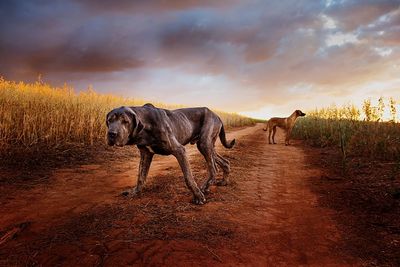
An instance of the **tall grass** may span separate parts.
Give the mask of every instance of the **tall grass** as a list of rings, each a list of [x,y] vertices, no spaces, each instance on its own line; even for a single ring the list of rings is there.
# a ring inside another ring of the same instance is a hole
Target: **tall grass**
[[[293,136],[305,140],[312,145],[321,147],[334,146],[340,149],[344,163],[348,156],[365,156],[372,159],[387,160],[400,160],[400,124],[395,122],[396,114],[396,110],[393,99],[390,99],[391,113],[392,121],[383,122],[382,118],[384,110],[383,99],[378,101],[378,107],[372,107],[370,100],[365,101],[363,106],[364,120],[360,120],[362,111],[352,105],[348,105],[340,107],[333,106],[329,108],[315,110],[307,113],[307,117],[299,119],[293,130]]]
[[[70,87],[66,85],[62,87],[53,87],[42,82],[28,83],[10,81],[0,78],[0,153],[15,149],[21,150],[42,147],[49,149],[79,145],[90,146],[100,143],[104,143],[106,130],[105,119],[107,112],[116,107],[124,105],[131,106],[142,105],[146,102],[139,99],[125,98],[109,95],[99,94],[91,89],[77,93]],[[232,113],[217,112],[228,127],[244,126],[254,124],[255,120]],[[176,108],[181,107],[159,103],[152,103],[158,107],[167,108]]]

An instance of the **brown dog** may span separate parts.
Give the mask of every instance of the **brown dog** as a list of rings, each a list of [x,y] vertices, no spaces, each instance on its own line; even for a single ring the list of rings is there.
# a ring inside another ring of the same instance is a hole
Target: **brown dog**
[[[289,141],[291,132],[295,124],[296,119],[301,116],[301,117],[306,115],[306,114],[299,110],[295,110],[290,116],[286,118],[282,118],[274,117],[267,121],[266,126],[266,127],[262,130],[267,131],[267,127],[269,130],[269,137],[268,135],[269,144],[272,144],[271,141],[271,132],[272,134],[272,138],[273,144],[277,144],[276,143],[274,137],[275,137],[276,131],[276,127],[279,127],[284,130],[286,134],[285,139],[285,145],[289,145]]]

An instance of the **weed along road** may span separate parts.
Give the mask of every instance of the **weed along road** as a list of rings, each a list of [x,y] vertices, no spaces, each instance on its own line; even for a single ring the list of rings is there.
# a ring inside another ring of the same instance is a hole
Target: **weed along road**
[[[0,217],[1,242],[0,247],[0,265],[87,266],[297,266],[356,266],[361,264],[341,250],[342,234],[337,228],[333,219],[333,211],[319,207],[317,197],[309,188],[309,181],[321,175],[321,171],[306,163],[302,145],[294,141],[292,146],[285,146],[281,131],[277,135],[278,145],[268,145],[267,136],[262,129],[262,124],[229,132],[228,138],[237,138],[237,144],[231,151],[219,145],[217,150],[231,162],[231,184],[226,187],[212,187],[205,205],[197,206],[190,203],[191,195],[185,187],[182,174],[174,157],[155,156],[145,189],[136,198],[125,198],[119,193],[136,182],[138,158],[115,160],[110,164],[105,163],[85,165],[55,170],[49,180],[28,189],[20,188],[9,189],[1,196]],[[194,146],[188,146],[191,167],[198,182],[207,178],[204,159]]]

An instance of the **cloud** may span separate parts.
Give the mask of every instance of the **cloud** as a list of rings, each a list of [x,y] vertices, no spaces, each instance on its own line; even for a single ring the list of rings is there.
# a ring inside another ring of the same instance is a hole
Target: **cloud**
[[[41,73],[56,72],[97,72],[118,71],[130,68],[130,69],[142,66],[144,62],[131,56],[125,58],[122,54],[113,55],[113,49],[95,48],[82,48],[66,45],[33,54],[26,58],[26,64],[32,71]]]
[[[352,31],[356,29],[360,26],[369,24],[377,19],[381,16],[399,7],[399,2],[396,0],[382,0],[378,1],[372,0],[348,0],[346,1],[341,1],[328,6],[324,13],[328,14],[331,17],[338,21],[341,28],[346,31]]]
[[[382,16],[377,19],[369,24],[361,27],[362,31],[361,32],[362,36],[360,36],[370,42],[388,46],[398,46],[400,42],[400,7],[393,10]]]
[[[336,32],[336,33],[328,35],[325,41],[326,46],[330,47],[331,46],[341,46],[345,44],[352,43],[358,43],[359,41],[356,34],[352,33],[348,33]]]
[[[328,96],[332,99],[342,99],[359,92],[366,83],[392,79],[398,70],[400,31],[400,11],[398,1],[346,0],[313,1],[303,0],[260,1],[256,0],[244,1],[104,1],[85,0],[81,1],[41,1],[35,2],[17,0],[0,2],[0,74],[12,79],[33,80],[40,72],[47,81],[57,84],[67,82],[85,89],[90,83],[99,91],[191,105],[208,105],[216,108],[236,111],[256,109],[273,110],[266,105],[274,107],[278,111],[291,108],[301,101],[302,105],[315,105],[317,97]]]
[[[234,0],[222,1],[205,0],[201,1],[191,0],[167,0],[169,1],[161,0],[144,1],[130,0],[120,0],[116,1],[100,0],[76,0],[75,2],[80,5],[86,9],[90,12],[95,12],[107,13],[114,12],[126,14],[139,13],[145,12],[146,13],[156,13],[166,11],[178,11],[196,8],[226,8],[236,4],[241,1]]]
[[[389,56],[393,51],[393,49],[385,47],[375,47],[373,48],[375,52],[379,55],[383,57]]]
[[[321,14],[320,17],[321,21],[322,20],[324,30],[325,29],[333,29],[337,28],[337,23],[334,19],[330,17],[325,14]]]

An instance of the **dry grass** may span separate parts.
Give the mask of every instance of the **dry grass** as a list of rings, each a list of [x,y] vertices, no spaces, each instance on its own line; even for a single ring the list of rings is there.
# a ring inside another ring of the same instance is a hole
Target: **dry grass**
[[[99,94],[90,89],[86,91],[77,93],[70,86],[58,87],[53,87],[42,82],[28,83],[8,81],[0,78],[0,150],[2,154],[12,155],[12,151],[16,149],[20,151],[29,150],[34,150],[39,147],[51,150],[61,147],[66,148],[80,146],[90,147],[100,143],[104,144],[106,130],[105,119],[106,113],[116,107],[124,105],[131,106],[142,105],[146,102],[139,99],[125,98],[109,95]],[[254,124],[254,120],[236,114],[217,112],[228,127],[244,126]],[[167,108],[176,108],[181,107],[159,103],[152,103],[158,107]]]
[[[378,103],[378,107],[372,107],[369,100],[364,102],[363,112],[352,105],[348,105],[341,107],[333,106],[329,108],[307,112],[307,117],[299,119],[293,131],[294,137],[300,138],[305,140],[312,145],[323,147],[330,146],[337,146],[341,151],[344,161],[349,156],[366,156],[372,159],[400,161],[400,124],[395,122],[396,114],[395,106],[391,108],[392,121],[383,122],[382,119],[384,108],[382,97]],[[363,113],[364,120],[360,120]],[[392,98],[389,102],[393,103]]]

